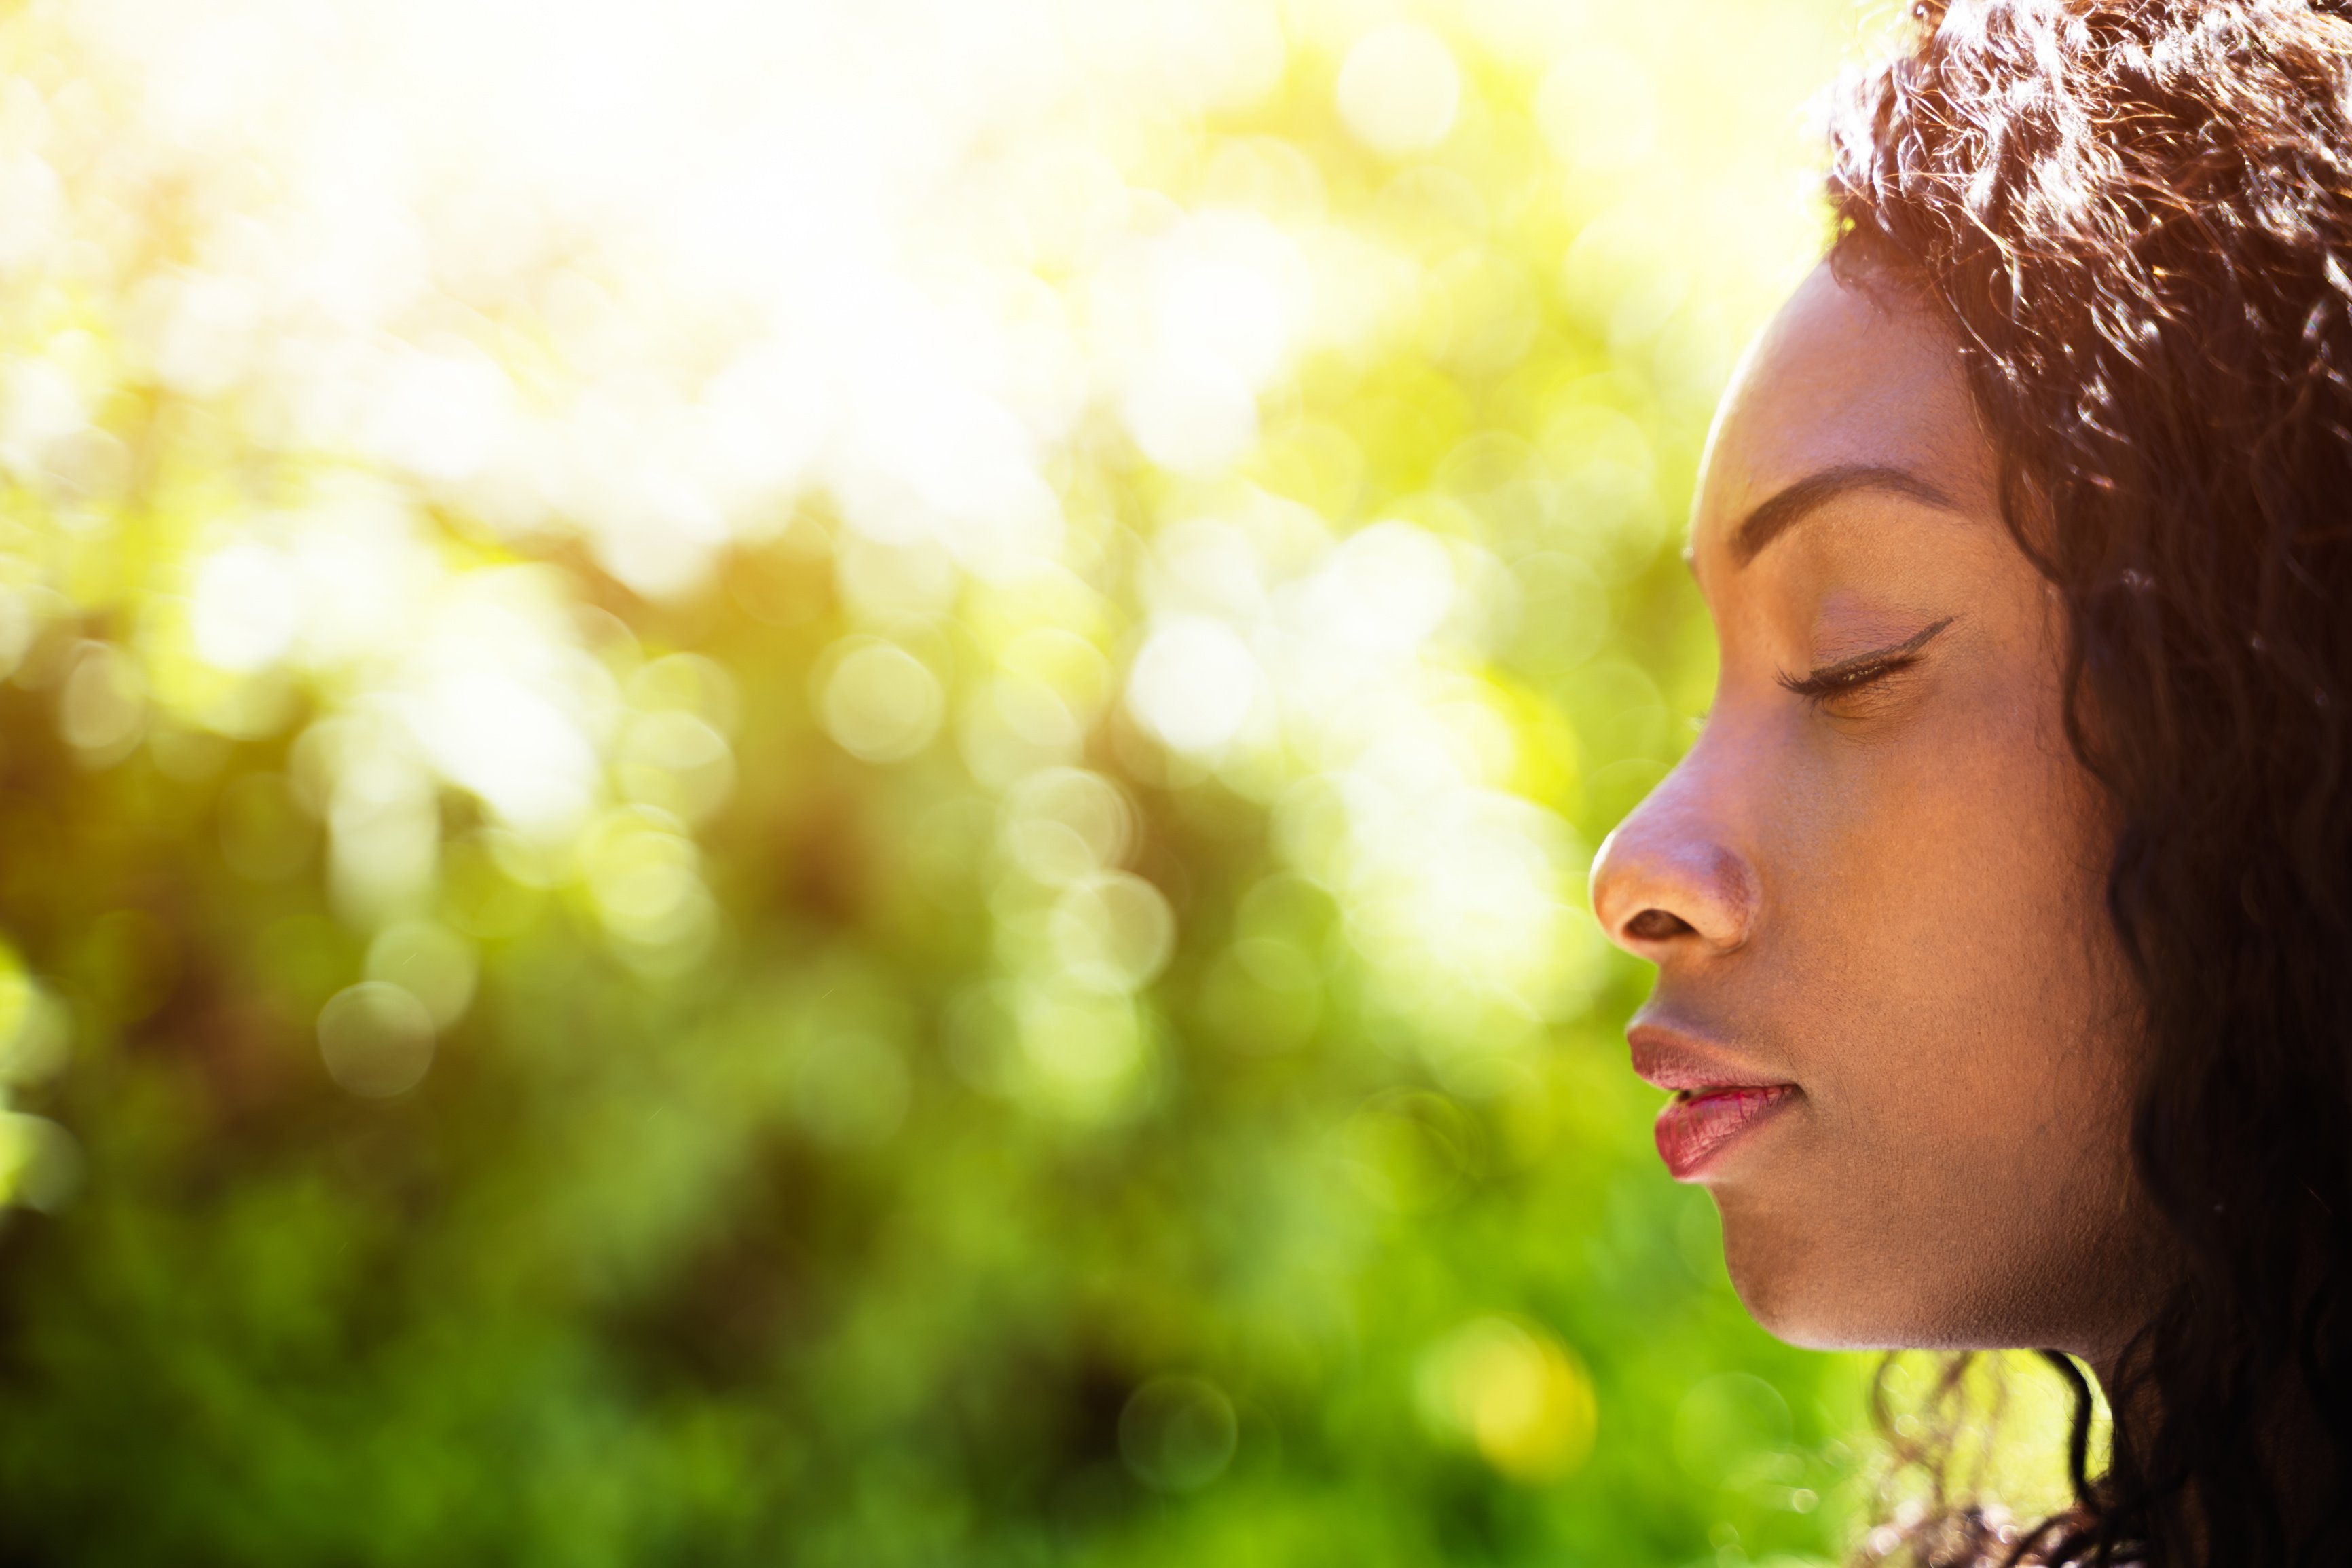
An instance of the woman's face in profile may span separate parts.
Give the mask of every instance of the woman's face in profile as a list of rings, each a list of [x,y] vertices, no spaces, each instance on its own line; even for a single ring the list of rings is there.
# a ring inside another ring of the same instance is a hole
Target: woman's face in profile
[[[1734,382],[1711,439],[1694,518],[1690,557],[1721,644],[1718,690],[1701,737],[1686,758],[1611,838],[1594,872],[1595,911],[1615,941],[1660,967],[1656,990],[1631,1030],[1635,1071],[1674,1094],[1658,1124],[1660,1152],[1678,1177],[1707,1186],[1721,1209],[1731,1277],[1758,1320],[1786,1339],[1814,1345],[2053,1345],[2096,1356],[2118,1344],[2144,1314],[2148,1228],[2126,1153],[2136,1030],[2128,985],[2101,899],[2109,841],[2094,789],[2062,733],[2060,610],[1999,518],[1994,455],[1973,414],[1953,340],[1927,314],[1840,283],[1822,267],[1785,305]]]

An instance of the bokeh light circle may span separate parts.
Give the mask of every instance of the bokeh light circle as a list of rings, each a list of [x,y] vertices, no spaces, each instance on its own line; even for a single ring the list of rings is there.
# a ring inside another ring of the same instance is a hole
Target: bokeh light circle
[[[901,762],[923,749],[938,731],[944,711],[945,696],[937,676],[911,653],[885,641],[858,640],[840,650],[823,676],[820,690],[820,713],[827,733],[846,751],[864,761],[877,763]]]
[[[1396,24],[1372,32],[1353,46],[1342,65],[1337,88],[1339,110],[1350,131],[1377,152],[1399,155],[1424,151],[1443,141],[1454,123],[1461,93],[1460,71],[1444,40],[1425,28],[1411,24]]]
[[[1197,1375],[1167,1375],[1147,1382],[1131,1396],[1121,1412],[1118,1427],[1120,1452],[1131,1471],[1155,1490],[1180,1493],[1196,1491],[1216,1480],[1231,1464],[1238,1445],[1239,1425],[1232,1400],[1214,1384]]]
[[[384,980],[367,980],[337,992],[321,1009],[316,1028],[320,1054],[331,1079],[349,1092],[365,1098],[388,1098],[408,1092],[424,1080],[433,1062],[436,1040],[433,1017],[424,1002],[403,987]]]

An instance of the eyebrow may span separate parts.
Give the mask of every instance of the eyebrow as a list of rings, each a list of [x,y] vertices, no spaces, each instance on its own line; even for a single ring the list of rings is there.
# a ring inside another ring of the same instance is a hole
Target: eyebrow
[[[1875,490],[1897,495],[1947,510],[1958,510],[1957,503],[1940,488],[1902,468],[1874,465],[1845,465],[1820,470],[1790,485],[1751,510],[1732,533],[1729,550],[1736,567],[1745,567],[1773,541],[1832,499],[1856,491]]]

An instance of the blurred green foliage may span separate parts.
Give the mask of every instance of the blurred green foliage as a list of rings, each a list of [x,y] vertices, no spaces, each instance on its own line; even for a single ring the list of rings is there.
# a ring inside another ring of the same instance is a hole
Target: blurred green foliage
[[[1839,61],[1843,6],[1682,3],[1645,15],[1483,6],[1402,26],[1332,5],[1217,12],[1232,68],[1202,89],[1079,78],[1078,110],[944,130],[910,277],[942,276],[1015,352],[978,379],[1024,434],[993,445],[924,402],[961,350],[944,335],[887,341],[896,295],[856,305],[823,258],[856,235],[785,223],[787,332],[735,280],[647,269],[630,225],[571,192],[509,246],[501,205],[404,192],[418,223],[303,251],[303,224],[396,182],[366,135],[311,146],[242,66],[291,79],[310,36],[331,99],[372,34],[323,44],[267,8],[162,26],[158,8],[37,7],[0,22],[5,507],[0,1023],[10,1113],[0,1123],[0,1556],[28,1563],[1689,1563],[1833,1557],[1852,1523],[1862,1369],[1766,1339],[1729,1291],[1710,1207],[1660,1170],[1618,1033],[1647,973],[1604,952],[1579,904],[1591,846],[1676,756],[1712,681],[1711,639],[1675,550],[1708,412],[1737,347],[1817,240],[1798,103]],[[960,99],[969,38],[926,44],[905,13],[906,97]],[[667,459],[742,383],[753,460]],[[845,363],[913,354],[887,397],[803,369],[834,314]],[[534,26],[592,35],[630,81],[637,35],[551,12]],[[392,253],[414,263],[362,308],[321,300]],[[724,16],[676,25],[685,70],[731,47]],[[787,351],[744,383],[728,345],[771,329]],[[1102,24],[1006,7],[1016,39]],[[827,433],[765,467],[770,433],[815,418]],[[719,189],[752,216],[814,185]],[[918,420],[902,450],[829,419]],[[720,273],[732,228],[684,247]]]

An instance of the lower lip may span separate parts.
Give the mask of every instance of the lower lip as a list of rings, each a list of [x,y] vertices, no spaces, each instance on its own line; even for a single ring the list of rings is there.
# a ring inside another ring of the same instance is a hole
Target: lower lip
[[[1716,1089],[1677,1096],[1665,1106],[1655,1122],[1654,1134],[1658,1152],[1675,1180],[1694,1180],[1725,1154],[1730,1146],[1795,1099],[1798,1092],[1792,1084]]]

